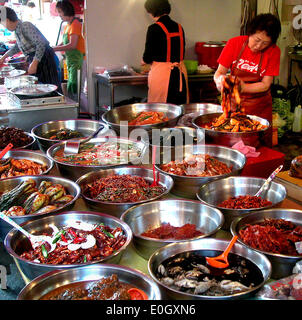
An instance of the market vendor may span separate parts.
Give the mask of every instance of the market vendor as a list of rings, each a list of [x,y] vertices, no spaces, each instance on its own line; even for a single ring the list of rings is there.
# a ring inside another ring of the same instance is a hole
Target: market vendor
[[[231,75],[238,76],[241,81],[241,104],[244,109],[246,114],[259,116],[272,122],[272,99],[270,89],[274,76],[279,76],[280,56],[280,48],[275,44],[281,32],[281,24],[277,17],[271,14],[259,14],[250,23],[247,35],[235,37],[229,40],[223,50],[218,60],[219,65],[217,70],[214,75],[214,80],[218,90],[221,90],[222,80],[230,68]]]
[[[69,95],[72,99],[77,100],[76,98],[78,87],[78,70],[81,70],[83,63],[85,55],[85,43],[84,39],[82,35],[82,24],[75,16],[75,10],[72,4],[68,1],[58,1],[56,5],[56,9],[58,13],[62,20],[68,22],[64,30],[63,43],[59,45],[52,48],[56,51],[64,51],[66,56],[66,61],[68,74],[67,89]]]
[[[1,18],[6,17],[6,19],[1,20],[1,24],[10,31],[15,31],[16,40],[16,44],[0,58],[0,65],[4,62],[6,58],[18,53],[21,51],[26,58],[28,64],[29,64],[27,72],[28,74],[37,76],[39,82],[46,84],[53,84],[58,86],[58,91],[62,93],[61,86],[61,82],[58,73],[58,64],[57,66],[58,59],[55,54],[53,49],[49,46],[49,42],[37,28],[30,22],[24,22],[19,20],[14,10],[8,7],[1,7]]]
[[[155,23],[149,26],[146,37],[145,50],[143,56],[142,65],[147,64],[151,64],[151,69],[148,76],[148,102],[153,103],[160,102],[164,103],[183,104],[189,102],[188,87],[188,81],[186,68],[183,61],[185,52],[185,36],[184,31],[181,25],[170,18],[169,15],[171,8],[168,0],[147,0],[145,3],[145,8]]]

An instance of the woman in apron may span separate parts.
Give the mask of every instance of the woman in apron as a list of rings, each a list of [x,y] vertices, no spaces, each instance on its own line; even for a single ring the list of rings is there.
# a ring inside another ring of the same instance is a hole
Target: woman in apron
[[[58,87],[57,91],[61,92],[61,82],[59,78],[57,66],[57,58],[53,50],[49,45],[49,43],[43,35],[32,23],[19,20],[14,10],[8,7],[1,7],[1,13],[2,17],[6,16],[6,19],[0,22],[9,30],[15,32],[16,40],[16,44],[0,58],[0,64],[3,63],[6,58],[12,56],[17,53],[22,52],[26,58],[28,65],[27,73],[36,76],[39,82],[46,84],[53,84]],[[2,12],[3,9],[6,12]]]
[[[73,5],[68,1],[59,1],[56,6],[58,13],[62,20],[68,23],[64,31],[62,44],[54,47],[54,51],[65,51],[66,60],[68,75],[67,90],[71,98],[75,99],[77,94],[78,83],[78,70],[81,70],[85,54],[85,50],[84,39],[82,35],[82,25],[80,21],[75,17],[75,11]]]
[[[280,50],[276,43],[281,31],[281,25],[279,20],[272,14],[259,14],[251,22],[247,36],[240,36],[230,39],[221,54],[218,60],[219,65],[217,70],[214,75],[214,80],[219,91],[221,90],[222,79],[230,68],[232,75],[237,76],[241,81],[241,104],[246,114],[259,116],[272,122],[272,99],[270,89],[274,76],[279,75],[280,57]],[[271,131],[266,140],[267,145],[271,145]]]
[[[145,3],[145,8],[155,22],[148,28],[145,47],[142,64],[151,64],[151,68],[148,77],[148,103],[154,103],[159,102],[164,103],[183,104],[189,102],[187,71],[183,62],[185,49],[185,36],[182,26],[171,19],[168,15],[171,10],[171,6],[167,0],[147,0]]]

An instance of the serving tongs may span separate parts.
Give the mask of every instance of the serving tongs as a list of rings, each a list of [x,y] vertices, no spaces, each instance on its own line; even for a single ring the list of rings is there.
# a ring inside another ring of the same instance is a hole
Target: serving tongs
[[[259,196],[263,191],[265,189],[266,189],[269,184],[276,176],[282,169],[283,167],[283,165],[280,165],[277,169],[272,172],[272,173],[267,179],[261,187],[257,192],[255,195],[255,196]]]
[[[80,146],[80,145],[85,143],[96,137],[102,130],[107,130],[107,128],[106,126],[102,124],[95,132],[86,138],[82,139],[72,139],[65,142],[64,152],[64,156],[75,154],[78,154]]]
[[[12,220],[12,219],[7,216],[2,212],[0,212],[0,218],[11,225],[26,236],[30,241],[33,248],[34,249],[41,245],[45,244],[43,243],[48,243],[50,246],[50,250],[47,250],[48,252],[49,253],[55,249],[56,247],[56,245],[53,241],[52,237],[43,235],[36,236],[29,233],[19,225]]]

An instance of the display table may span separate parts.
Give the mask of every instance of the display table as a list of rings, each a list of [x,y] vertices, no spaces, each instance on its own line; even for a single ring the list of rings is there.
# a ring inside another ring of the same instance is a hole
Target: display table
[[[0,300],[16,299],[20,291],[25,285],[29,283],[29,279],[27,279],[21,271],[19,267],[18,262],[10,257],[3,247],[3,243],[0,242],[0,264],[4,265],[10,270],[10,274],[8,274],[8,289],[4,290],[0,290]],[[138,255],[132,243],[124,252],[119,263],[119,264],[139,270],[148,275],[148,261]],[[281,208],[294,209],[302,210],[302,206],[296,202],[287,198],[277,207]],[[82,198],[79,198],[72,209],[72,211],[90,211],[94,214],[98,213],[93,211],[87,206]],[[214,238],[227,239],[231,239],[231,235],[229,231],[220,230],[214,235],[210,237]],[[168,194],[168,195],[160,199],[180,199],[172,194]],[[54,167],[51,171],[49,175],[59,176],[57,169]]]

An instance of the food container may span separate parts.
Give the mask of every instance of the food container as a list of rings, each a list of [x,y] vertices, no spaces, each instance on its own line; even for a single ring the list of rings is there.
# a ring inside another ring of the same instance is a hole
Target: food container
[[[67,120],[61,120],[44,122],[39,124],[32,128],[31,133],[37,140],[40,150],[46,153],[48,148],[55,144],[67,140],[57,140],[49,139],[44,137],[45,134],[49,134],[51,132],[56,132],[62,129],[68,129],[77,131],[81,133],[84,138],[94,133],[101,125],[104,126],[101,122],[92,120],[84,119],[69,119]],[[107,129],[106,125],[104,129]]]
[[[283,219],[291,222],[298,226],[302,226],[302,211],[298,210],[290,209],[277,208],[273,209],[259,211],[251,213],[243,217],[238,217],[232,222],[230,231],[234,235],[239,235],[239,231],[245,227],[248,224],[254,225],[259,223],[265,219]],[[263,254],[269,259],[272,265],[272,275],[271,275],[273,279],[278,279],[286,277],[292,274],[293,269],[296,263],[301,260],[301,256],[294,256],[264,252],[264,251],[252,248],[244,243],[239,237],[237,241],[238,241],[248,248],[250,248],[256,252]]]
[[[88,165],[80,164],[82,165],[62,162],[57,160],[54,156],[60,150],[65,147],[65,141],[60,142],[50,147],[47,151],[47,156],[54,161],[61,175],[65,176],[75,181],[84,175],[90,172],[94,171],[98,171],[102,169],[107,169],[124,166],[130,163],[137,164],[141,164],[141,158],[144,154],[146,149],[146,145],[142,142],[134,141],[124,138],[112,138],[112,142],[121,142],[127,144],[134,144],[136,148],[141,152],[141,156],[137,157],[130,157],[126,162],[122,161],[118,163],[112,164]],[[101,137],[92,139],[87,143],[98,145],[104,143],[108,140],[106,137]]]
[[[230,252],[247,259],[256,265],[261,271],[263,278],[262,282],[247,291],[225,296],[215,296],[191,294],[173,289],[159,281],[156,276],[156,271],[161,264],[167,259],[181,253],[185,254],[192,253],[197,253],[203,256],[213,257],[218,255],[224,251],[229,243],[229,241],[225,240],[208,238],[200,239],[201,240],[174,243],[167,245],[157,250],[150,258],[148,262],[148,269],[152,279],[159,285],[163,298],[163,299],[194,300],[200,299],[221,300],[240,299],[250,297],[258,291],[270,277],[271,271],[271,264],[264,254],[252,250],[236,242]]]
[[[28,144],[18,147],[14,147],[10,150],[28,149],[32,149],[36,140],[34,136],[30,133],[26,132],[24,132],[25,134],[26,135],[30,137],[31,138],[31,142],[28,143]],[[8,143],[10,143],[9,141]],[[0,150],[2,150],[1,148]]]
[[[190,240],[195,240],[215,235],[215,234],[222,226],[224,219],[220,211],[192,200],[172,200],[154,201],[134,206],[124,212],[121,218],[123,221],[129,225],[133,233],[133,243],[139,255],[148,260],[153,253],[158,249],[170,243],[177,243]],[[159,227],[164,223],[169,223],[175,227],[180,227],[186,224],[196,224],[196,230],[200,230],[203,234],[194,238],[186,239],[156,239],[147,237],[140,235],[145,231],[154,229]]]
[[[11,190],[24,181],[28,179],[32,179],[39,185],[43,180],[52,182],[54,184],[60,184],[64,186],[66,190],[67,194],[70,194],[74,197],[73,200],[61,207],[48,213],[35,214],[31,214],[22,216],[14,216],[10,218],[20,225],[22,223],[38,219],[43,216],[56,214],[65,210],[69,208],[72,208],[76,201],[80,195],[80,189],[78,185],[72,181],[64,178],[57,177],[51,176],[41,175],[39,176],[24,176],[8,178],[0,180],[0,192]],[[0,238],[4,239],[8,232],[12,229],[11,225],[0,219]]]
[[[46,170],[41,174],[45,175],[49,173],[53,166],[53,161],[50,159],[45,155],[35,152],[24,150],[9,150],[2,158],[3,160],[6,159],[10,158],[17,159],[17,160],[24,159],[36,162],[37,163],[46,166]]]
[[[189,74],[194,74],[197,70],[198,65],[198,61],[196,60],[184,60],[185,67],[186,67],[188,75]]]
[[[174,186],[170,192],[178,196],[192,199],[196,199],[196,194],[201,186],[206,183],[232,175],[239,175],[245,165],[246,159],[245,155],[237,150],[221,146],[213,145],[204,145],[200,144],[189,147],[172,147],[169,149],[164,149],[165,153],[162,153],[156,165],[156,169],[161,172],[172,177],[174,181]],[[186,176],[182,176],[166,172],[161,169],[159,165],[164,164],[176,159],[183,160],[184,157],[193,154],[208,154],[213,157],[229,166],[232,166],[232,172],[227,174],[212,176],[196,177]],[[168,160],[164,159],[171,158]]]
[[[195,45],[195,51],[198,56],[198,64],[201,65],[203,64],[208,66],[213,69],[217,69],[218,67],[218,63],[217,61],[225,45],[225,42],[215,41],[209,41],[207,42],[196,42]]]
[[[109,127],[115,131],[117,135],[124,137],[128,137],[128,133],[132,132],[134,129],[143,129],[150,137],[152,133],[152,129],[158,129],[170,127],[174,127],[177,123],[178,120],[183,113],[183,108],[180,106],[172,104],[160,103],[135,103],[114,108],[114,109],[107,111],[102,115],[102,119]],[[159,123],[144,125],[136,125],[138,126],[124,124],[120,124],[121,121],[125,122],[129,122],[135,118],[139,113],[145,111],[164,112],[169,119],[170,120]],[[133,132],[130,138],[137,137]],[[139,135],[143,132],[140,130]]]
[[[102,223],[111,227],[121,227],[127,239],[124,245],[111,255],[98,261],[85,263],[85,264],[69,264],[56,265],[37,263],[21,258],[20,256],[30,245],[29,240],[21,233],[17,229],[12,229],[6,237],[4,241],[5,247],[9,254],[17,260],[24,275],[31,280],[44,273],[57,270],[58,269],[66,270],[77,267],[99,263],[118,263],[121,257],[121,255],[130,243],[132,239],[132,232],[128,225],[114,217],[99,213],[95,214],[91,212],[79,211],[73,211],[69,212],[63,212],[62,214],[45,217],[22,225],[25,230],[32,234],[39,235],[45,232],[53,232],[49,225],[52,224],[56,225],[59,229],[67,224],[68,221],[73,220],[81,221],[93,224]]]
[[[211,206],[218,209],[224,214],[225,222],[222,228],[228,231],[232,222],[232,221],[238,217],[243,217],[252,212],[271,208],[271,207],[279,205],[286,197],[286,188],[281,184],[272,181],[269,186],[269,188],[260,195],[263,199],[266,199],[272,202],[272,205],[264,208],[244,209],[233,209],[220,207],[219,204],[225,200],[229,199],[231,197],[242,195],[255,195],[256,193],[264,183],[266,179],[258,178],[237,176],[239,177],[230,177],[210,182],[201,186],[197,194],[197,198],[204,204]]]
[[[156,283],[140,271],[123,266],[111,264],[98,264],[94,265],[63,270],[54,270],[38,277],[25,286],[19,294],[17,300],[39,300],[42,296],[59,287],[83,281],[93,281],[116,274],[120,281],[128,283],[139,289],[144,291],[148,296],[149,300],[161,300],[161,293]]]
[[[205,130],[205,135],[206,143],[218,144],[230,147],[236,143],[242,140],[244,144],[249,146],[258,147],[262,138],[270,126],[270,122],[265,119],[256,116],[248,115],[247,116],[252,119],[258,121],[263,125],[268,126],[265,129],[256,131],[244,132],[226,132],[218,131],[210,129],[206,129],[201,126],[212,122],[215,118],[219,117],[222,113],[212,113],[210,114],[206,114],[198,116],[192,120],[194,127],[198,128],[202,128]]]
[[[118,203],[113,203],[101,201],[89,198],[83,194],[83,187],[88,184],[98,179],[103,178],[114,175],[124,175],[128,174],[134,176],[138,176],[143,178],[151,184],[153,181],[153,171],[149,169],[131,166],[132,167],[125,167],[109,169],[100,170],[100,171],[91,172],[79,178],[76,182],[80,187],[82,191],[81,195],[84,200],[88,206],[95,210],[100,211],[119,217],[121,216],[121,214],[132,206],[156,200],[163,197],[168,194],[173,186],[173,179],[167,175],[162,173],[159,174],[159,184],[167,189],[160,195],[154,198],[138,202]]]

